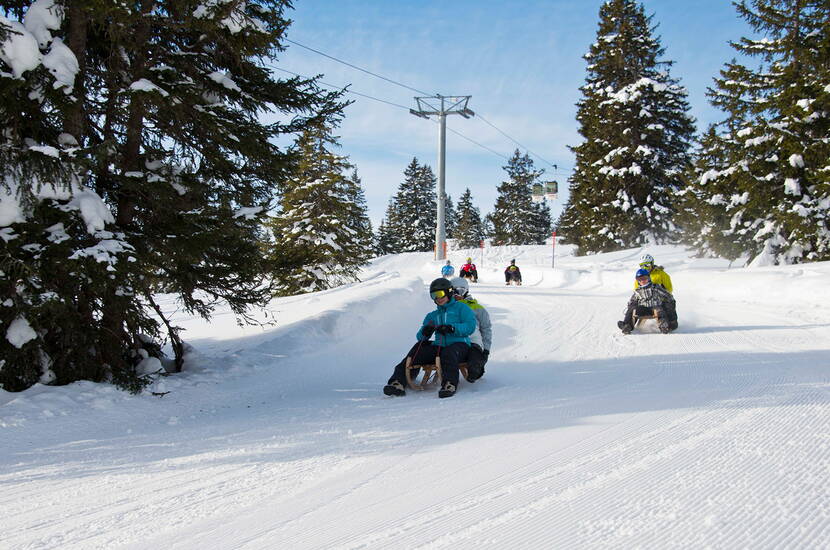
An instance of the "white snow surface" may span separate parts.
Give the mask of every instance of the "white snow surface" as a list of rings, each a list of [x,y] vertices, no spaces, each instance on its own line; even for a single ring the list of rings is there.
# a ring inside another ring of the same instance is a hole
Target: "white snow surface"
[[[455,397],[440,400],[434,390],[386,398],[380,389],[411,344],[424,314],[433,308],[425,287],[445,263],[419,253],[382,257],[367,267],[360,282],[328,291],[274,300],[263,315],[279,323],[271,328],[238,328],[229,312],[221,310],[211,323],[173,312],[192,348],[182,373],[164,378],[136,397],[104,384],[39,385],[20,393],[0,392],[0,519],[3,549],[382,549],[697,548],[830,548],[830,263],[742,268],[717,259],[698,259],[679,247],[661,246],[583,257],[560,245],[554,270],[548,245],[452,252],[454,264],[470,255],[478,265],[480,280],[471,291],[491,312],[494,342],[485,377],[473,384],[462,381]],[[630,295],[639,257],[647,251],[673,276],[680,330],[665,336],[650,326],[624,337],[615,326]],[[525,285],[505,287],[501,271],[513,257],[521,268]],[[175,312],[174,301],[160,297],[168,311]]]

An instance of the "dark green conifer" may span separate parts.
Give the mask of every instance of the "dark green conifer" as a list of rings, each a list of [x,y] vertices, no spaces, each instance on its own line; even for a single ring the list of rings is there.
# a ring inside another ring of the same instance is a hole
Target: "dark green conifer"
[[[298,141],[299,162],[289,178],[280,202],[280,211],[268,224],[274,233],[275,290],[278,295],[290,295],[326,289],[357,280],[358,271],[371,256],[371,230],[365,207],[359,178],[346,158],[336,154],[331,150],[339,145],[328,126],[320,124],[305,131]]]
[[[692,213],[702,202],[705,214],[696,230],[695,243],[701,251],[733,258],[740,254],[747,254],[755,265],[830,260],[830,161],[830,37],[830,4],[825,0],[756,0],[734,2],[738,12],[761,37],[743,38],[731,45],[742,55],[758,62],[749,66],[734,60],[726,65],[709,94],[710,102],[728,114],[726,119],[708,133],[700,154],[692,193],[688,195],[686,207]]]
[[[478,247],[482,239],[484,239],[484,228],[479,209],[474,206],[471,192],[468,187],[460,198],[457,209],[455,235],[454,237],[457,241],[457,248],[471,248]]]
[[[492,240],[495,245],[543,244],[550,227],[550,212],[546,204],[538,205],[533,203],[531,187],[538,182],[545,169],[535,169],[533,162],[527,154],[523,155],[517,150],[504,168],[509,178],[498,186],[498,195],[494,209],[490,216],[493,227]]]
[[[142,365],[160,332],[154,294],[164,292],[174,295],[186,311],[208,317],[219,299],[244,318],[247,309],[268,299],[260,222],[292,166],[291,155],[275,146],[277,136],[295,133],[340,111],[335,96],[321,93],[312,81],[276,80],[261,61],[276,56],[288,21],[284,16],[287,0],[262,0],[192,3],[169,0],[142,0],[131,3],[56,1],[62,25],[41,37],[40,54],[60,56],[60,67],[46,61],[19,74],[0,59],[0,186],[13,192],[21,207],[19,217],[3,221],[0,230],[9,238],[2,261],[1,300],[15,303],[16,317],[0,316],[0,332],[23,318],[37,336],[18,346],[0,340],[0,383],[6,389],[22,389],[38,379],[64,384],[78,379],[109,380],[136,391],[145,383]],[[0,12],[19,20],[25,15],[20,2],[0,2]],[[176,328],[167,324],[179,366],[183,347]],[[261,122],[268,111],[284,122]]]
[[[580,253],[599,252],[639,246],[648,242],[665,243],[676,239],[676,226],[672,219],[676,209],[675,193],[684,185],[682,177],[690,163],[690,147],[694,130],[685,91],[669,73],[671,62],[661,60],[664,50],[654,36],[650,18],[645,15],[643,6],[632,0],[609,0],[600,7],[597,39],[584,57],[588,62],[588,73],[579,103],[577,117],[584,142],[572,148],[576,156],[575,170],[570,179],[568,204],[556,224],[565,242],[577,244]]]

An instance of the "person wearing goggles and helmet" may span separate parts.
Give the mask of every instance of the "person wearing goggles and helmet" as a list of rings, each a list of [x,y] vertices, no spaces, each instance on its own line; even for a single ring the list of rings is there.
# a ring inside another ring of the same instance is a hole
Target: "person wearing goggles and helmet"
[[[433,280],[429,288],[430,296],[437,308],[426,315],[416,335],[417,342],[400,363],[395,366],[394,371],[383,390],[385,395],[394,396],[404,396],[407,382],[405,370],[407,358],[412,357],[414,364],[434,364],[436,356],[441,358],[442,387],[439,391],[439,398],[451,397],[455,394],[459,379],[459,364],[466,361],[471,343],[470,336],[476,329],[476,318],[469,306],[455,299],[452,284],[444,277]],[[434,335],[435,341],[430,340]]]
[[[624,334],[630,334],[634,326],[634,314],[641,316],[651,316],[656,310],[658,326],[662,333],[667,333],[678,328],[675,298],[663,286],[654,284],[648,269],[640,268],[635,275],[635,282],[637,286],[627,305],[623,320],[616,324]]]
[[[473,282],[477,282],[478,278],[477,270],[476,265],[472,262],[472,258],[468,257],[465,264],[463,264],[460,270],[459,275],[460,277],[472,280]]]
[[[469,293],[469,283],[466,278],[458,277],[451,280],[457,300],[466,304],[470,307],[475,315],[477,323],[477,328],[470,337],[471,345],[467,360],[467,375],[466,380],[471,383],[482,377],[485,371],[484,366],[488,359],[492,342],[492,326],[488,311],[474,298]]]
[[[655,265],[655,259],[649,254],[644,254],[641,258],[639,266],[640,269],[644,269],[649,272],[652,284],[660,285],[670,293],[674,293],[670,276],[665,272],[663,267]],[[635,281],[634,289],[639,288]]]

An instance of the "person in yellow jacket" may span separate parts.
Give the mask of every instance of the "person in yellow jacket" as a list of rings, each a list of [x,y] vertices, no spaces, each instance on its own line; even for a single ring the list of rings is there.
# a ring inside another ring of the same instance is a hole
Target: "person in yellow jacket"
[[[653,284],[660,285],[670,293],[674,293],[670,276],[665,272],[662,266],[655,265],[654,259],[649,253],[642,256],[639,267],[648,271]],[[635,280],[635,290],[639,287]]]

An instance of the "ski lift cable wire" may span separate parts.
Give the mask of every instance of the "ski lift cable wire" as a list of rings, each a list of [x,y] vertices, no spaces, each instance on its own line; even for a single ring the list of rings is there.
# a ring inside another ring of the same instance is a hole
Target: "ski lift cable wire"
[[[318,83],[330,88],[339,90],[399,108],[409,112],[410,108],[403,105],[375,97],[349,89],[345,86],[340,86],[331,84],[317,80]],[[490,148],[468,137],[462,133],[448,126],[447,130],[457,135],[463,139],[503,159],[509,161],[509,157]],[[300,78],[309,79],[313,78],[292,71],[271,65],[267,65],[272,69],[284,72]],[[439,125],[439,122],[431,118],[427,120]]]
[[[551,166],[554,170],[558,170],[558,166],[548,161],[539,155],[530,150],[529,148],[523,145],[482,116],[478,111],[476,114],[477,118],[478,118],[493,128],[504,136],[529,153]]]
[[[293,40],[285,38],[286,41],[335,61],[386,81],[423,95],[432,96],[437,96],[441,94],[431,94],[383,76],[310,47]],[[478,112],[476,116],[511,141],[520,147],[550,166],[556,171],[558,170],[558,165],[550,162],[525,146],[489,121]],[[381,102],[386,103],[409,110],[409,108],[383,100],[334,86],[326,85],[333,88],[343,89],[348,92]],[[500,154],[474,141],[459,133],[451,130],[465,139],[503,158],[507,158]]]
[[[409,112],[409,107],[404,106],[396,103],[381,99],[359,92],[349,89],[345,86],[339,86],[320,81],[316,81],[320,84],[330,88],[339,90],[356,95],[403,109]],[[273,66],[269,67],[304,79],[310,79],[312,78],[289,70]]]
[[[335,61],[343,64],[381,79],[423,95],[430,96],[436,96],[439,94],[431,94],[383,76],[342,60],[310,47],[290,39],[285,38],[286,41]]]

